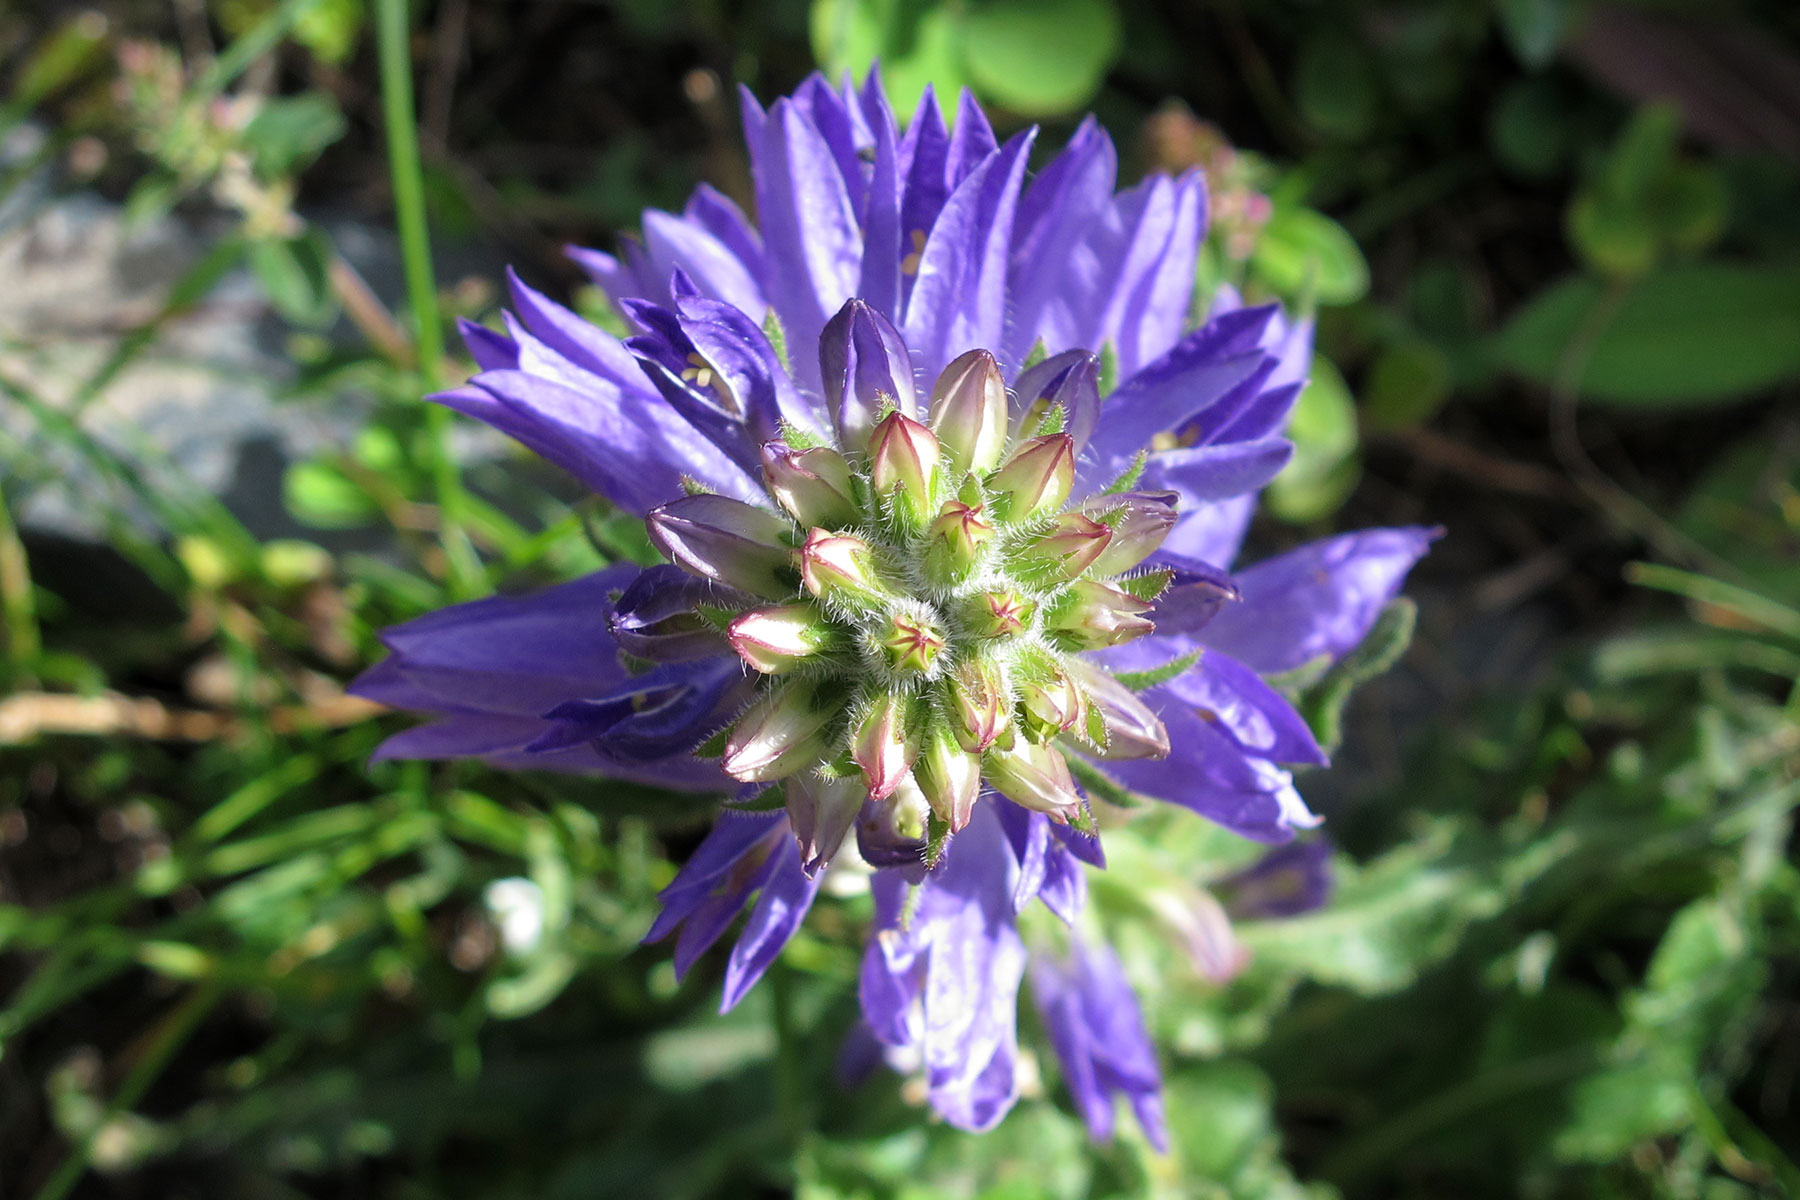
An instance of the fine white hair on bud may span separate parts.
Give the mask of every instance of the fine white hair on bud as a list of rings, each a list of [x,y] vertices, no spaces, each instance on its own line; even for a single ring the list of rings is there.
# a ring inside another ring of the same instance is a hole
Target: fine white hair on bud
[[[939,375],[926,414],[915,409],[904,352],[884,322],[852,303],[829,332],[823,360],[833,400],[835,444],[795,432],[759,447],[768,508],[712,495],[687,497],[652,512],[649,522],[653,542],[684,571],[733,588],[725,609],[697,609],[691,618],[722,632],[754,681],[755,696],[725,734],[721,767],[743,782],[786,782],[785,803],[808,873],[823,869],[852,825],[889,848],[941,843],[966,826],[985,786],[1056,821],[1081,820],[1083,802],[1064,757],[1065,748],[1104,758],[1167,754],[1169,737],[1154,712],[1084,653],[1123,644],[1152,631],[1150,591],[1133,571],[1154,553],[1175,522],[1175,494],[1147,491],[1100,495],[1071,508],[1077,442],[1059,419],[1015,420],[998,363],[985,349],[963,354]]]

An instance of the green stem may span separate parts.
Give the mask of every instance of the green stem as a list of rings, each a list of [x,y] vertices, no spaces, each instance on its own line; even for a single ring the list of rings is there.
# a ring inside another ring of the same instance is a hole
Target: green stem
[[[420,376],[428,392],[440,389],[445,344],[431,257],[414,101],[410,45],[410,18],[407,0],[376,0],[375,11],[383,109],[397,223],[409,302],[415,322]],[[440,517],[440,537],[448,562],[448,584],[452,593],[462,599],[486,591],[482,569],[464,528],[465,505],[461,477],[450,450],[451,413],[439,405],[430,405],[425,417],[432,458],[430,466]]]
[[[174,1055],[193,1033],[219,997],[218,989],[211,983],[202,983],[164,1018],[152,1039],[105,1111],[103,1118],[82,1138],[37,1195],[37,1200],[63,1200],[79,1181],[86,1169],[97,1137],[118,1115],[134,1106],[162,1072]]]
[[[807,1127],[802,1056],[803,1052],[794,1019],[793,1004],[794,977],[792,968],[778,959],[769,969],[774,1024],[777,1039],[776,1084],[779,1121],[791,1151],[797,1153],[803,1144]]]
[[[0,624],[4,625],[6,641],[6,657],[15,676],[15,684],[23,681],[33,670],[41,650],[40,633],[36,615],[28,559],[9,510],[6,497],[0,493]]]

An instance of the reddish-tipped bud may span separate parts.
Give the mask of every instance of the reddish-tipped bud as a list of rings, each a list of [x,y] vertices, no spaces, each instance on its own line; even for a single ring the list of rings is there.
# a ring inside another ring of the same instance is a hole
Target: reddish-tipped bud
[[[983,760],[984,774],[999,792],[1023,807],[1046,814],[1060,823],[1066,823],[1080,812],[1083,803],[1062,754],[1053,747],[1021,741],[1012,750],[993,750]]]
[[[782,674],[793,670],[843,644],[843,631],[830,623],[821,611],[812,603],[797,603],[748,611],[735,618],[728,627],[727,636],[732,646],[747,665],[766,674]]]
[[[864,605],[886,596],[887,590],[878,579],[872,551],[868,543],[852,535],[832,534],[821,528],[813,528],[809,533],[798,553],[802,581],[807,590],[816,597],[853,604]]]
[[[951,833],[960,832],[967,824],[981,789],[981,757],[964,749],[948,734],[940,729],[933,732],[913,767],[914,778],[935,814],[948,825]]]
[[[824,758],[826,750],[822,734],[838,709],[833,703],[822,703],[816,688],[807,682],[786,683],[746,712],[738,721],[727,742],[721,765],[725,773],[745,782],[760,782],[781,779]]]
[[[1000,743],[1010,741],[1010,719],[1011,701],[998,667],[980,659],[970,659],[961,664],[947,686],[952,731],[958,743],[967,751],[979,754]]]
[[[1008,406],[1005,384],[998,364],[990,352],[978,349],[965,353],[943,370],[933,389],[931,401],[932,426],[955,470],[986,474],[999,463],[1007,440]]]
[[[1045,676],[1026,682],[1021,688],[1021,704],[1025,735],[1033,741],[1044,742],[1075,727],[1084,720],[1087,710],[1086,699],[1081,689],[1060,666],[1053,665]]]
[[[1053,434],[1031,439],[1022,444],[987,483],[996,513],[1004,522],[1017,523],[1058,511],[1069,497],[1074,477],[1074,441],[1066,434]]]
[[[1071,512],[1060,514],[1047,534],[1022,548],[1014,560],[1014,565],[1023,577],[1035,583],[1070,580],[1080,576],[1094,566],[1107,549],[1113,537],[1113,531],[1103,524],[1080,514]]]
[[[1110,585],[1092,580],[1082,580],[1070,586],[1047,619],[1046,628],[1062,640],[1075,648],[1090,650],[1125,644],[1154,631],[1156,625],[1144,616],[1154,606]]]
[[[1160,547],[1177,519],[1176,492],[1157,492],[1153,493],[1130,493],[1105,498],[1106,502],[1090,506],[1112,529],[1112,540],[1093,565],[1094,574],[1103,577],[1113,576],[1137,566]]]
[[[810,771],[804,771],[789,778],[785,785],[786,810],[799,847],[802,871],[811,878],[834,858],[865,799],[865,788],[859,779],[852,777],[825,779]]]
[[[652,543],[668,560],[696,575],[764,597],[781,598],[792,595],[791,551],[783,541],[791,527],[775,514],[727,497],[705,494],[684,497],[652,509],[645,522]]]
[[[941,452],[937,437],[925,426],[896,409],[880,421],[869,442],[871,486],[876,494],[889,499],[897,513],[916,528],[928,521],[935,510],[933,499],[938,483]]]
[[[915,614],[901,613],[893,616],[880,644],[889,667],[899,673],[927,674],[946,645],[945,636],[929,621]]]
[[[811,527],[839,528],[857,523],[860,517],[854,495],[849,464],[837,450],[823,447],[797,451],[781,440],[763,443],[761,454],[764,476],[770,493],[782,507],[804,525]]]
[[[1030,623],[1036,611],[1036,604],[1012,589],[978,594],[968,598],[963,605],[964,626],[971,635],[981,638],[1001,638],[1014,636],[1022,632]]]
[[[858,724],[852,736],[851,757],[863,773],[869,798],[877,801],[884,800],[893,794],[910,771],[918,751],[916,744],[908,737],[906,703],[902,700],[890,695],[880,697]]]
[[[979,563],[982,550],[994,536],[993,526],[986,518],[983,506],[952,499],[944,505],[931,525],[924,555],[924,567],[929,576],[940,583],[953,584],[964,580]]]
[[[1067,668],[1083,691],[1094,712],[1098,713],[1106,733],[1106,743],[1101,749],[1103,757],[1110,759],[1164,758],[1171,749],[1167,730],[1162,721],[1129,689],[1104,670],[1079,660],[1067,663]]]

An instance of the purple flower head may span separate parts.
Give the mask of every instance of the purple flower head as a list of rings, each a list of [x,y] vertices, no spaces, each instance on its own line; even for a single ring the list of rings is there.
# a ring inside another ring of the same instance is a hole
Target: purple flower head
[[[437,400],[513,436],[645,522],[668,566],[612,569],[533,597],[462,604],[388,633],[392,656],[358,682],[360,694],[437,718],[386,743],[385,757],[469,757],[755,795],[775,786],[785,812],[728,812],[668,890],[652,939],[674,934],[682,971],[750,908],[727,969],[725,1005],[735,1004],[798,927],[834,854],[870,866],[878,913],[860,988],[875,1040],[918,1061],[934,1108],[961,1128],[989,1128],[1015,1101],[1016,998],[1029,958],[1016,919],[1032,900],[1072,923],[1102,858],[1082,780],[1159,797],[1263,842],[1315,824],[1289,770],[1325,761],[1306,724],[1268,677],[1337,658],[1359,643],[1434,535],[1425,529],[1376,530],[1327,540],[1233,573],[1254,497],[1292,454],[1281,433],[1307,371],[1311,326],[1223,293],[1199,325],[1190,321],[1207,194],[1197,172],[1116,191],[1117,153],[1092,119],[1028,180],[1034,130],[1001,141],[966,94],[952,128],[929,93],[903,130],[874,76],[859,88],[814,78],[768,107],[744,100],[758,220],[704,187],[680,214],[652,212],[621,254],[573,253],[635,328],[621,341],[515,280],[505,330],[464,329],[480,373]],[[1154,1060],[1111,952],[1091,945],[1037,970],[1035,986],[1082,1113],[1102,1136],[1119,1093],[1160,1143]]]

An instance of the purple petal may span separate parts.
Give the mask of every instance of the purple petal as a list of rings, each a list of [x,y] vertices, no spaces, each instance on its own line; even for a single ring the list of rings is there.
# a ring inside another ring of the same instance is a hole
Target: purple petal
[[[1115,954],[1105,945],[1075,940],[1068,961],[1058,962],[1040,957],[1033,962],[1031,990],[1060,1061],[1073,1100],[1096,1141],[1110,1142],[1115,1128],[1114,1097],[1127,1097],[1150,1143],[1165,1154],[1169,1146],[1161,1106],[1161,1079],[1153,1047],[1134,993]]]
[[[746,264],[737,253],[695,221],[657,210],[648,210],[643,219],[645,246],[651,271],[664,278],[679,270],[692,279],[702,293],[743,311],[759,323],[768,306],[753,270],[761,263]]]
[[[1015,222],[1009,272],[1010,313],[1002,360],[1009,368],[1023,361],[1039,340],[1052,353],[1077,345],[1074,308],[1093,284],[1099,267],[1082,241],[1095,219],[1110,203],[1117,170],[1117,153],[1104,130],[1092,116],[1085,118],[1064,149],[1033,179],[1022,197]]]
[[[1098,387],[1098,360],[1085,350],[1071,350],[1051,357],[1021,372],[1015,381],[1010,402],[1013,408],[1013,435],[1016,440],[1031,436],[1037,418],[1058,405],[1065,413],[1064,432],[1074,440],[1076,454],[1082,452],[1092,435],[1098,419],[1101,403]],[[1023,428],[1031,423],[1031,431]]]
[[[1271,850],[1249,868],[1219,882],[1214,888],[1226,896],[1233,916],[1252,919],[1295,917],[1322,907],[1329,901],[1334,884],[1331,862],[1331,844],[1322,837],[1304,841],[1295,841]]]
[[[1249,568],[1235,575],[1244,603],[1227,607],[1208,627],[1203,638],[1258,672],[1269,675],[1291,670],[1321,656],[1336,658],[1362,642],[1386,603],[1395,596],[1412,566],[1423,556],[1440,531],[1419,527],[1368,530],[1314,542]]]
[[[798,929],[814,899],[823,876],[808,878],[802,870],[796,845],[789,837],[775,855],[778,864],[766,881],[746,925],[730,955],[722,991],[721,1012],[729,1011],[748,993]]]
[[[1293,455],[1293,444],[1280,436],[1255,441],[1196,446],[1152,454],[1141,485],[1147,489],[1176,491],[1180,497],[1180,509],[1258,492],[1284,468]]]
[[[1280,763],[1327,764],[1327,758],[1303,718],[1284,697],[1243,664],[1222,651],[1210,648],[1196,667],[1162,686],[1216,720],[1218,728],[1245,752]]]

